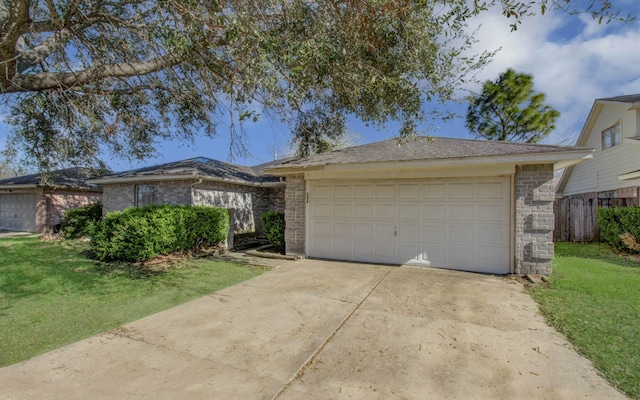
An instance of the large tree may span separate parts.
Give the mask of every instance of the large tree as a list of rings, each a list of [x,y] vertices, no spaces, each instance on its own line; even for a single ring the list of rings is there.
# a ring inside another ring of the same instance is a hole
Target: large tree
[[[560,113],[548,105],[544,104],[545,94],[534,92],[533,76],[523,73],[519,73],[510,68],[498,77],[495,82],[489,80],[484,83],[481,94],[470,96],[466,120],[466,127],[477,136],[490,140],[535,143],[539,142],[551,133],[555,127],[555,121]]]
[[[333,126],[339,133],[347,115],[353,115],[368,123],[383,124],[390,119],[402,122],[401,135],[411,135],[422,113],[423,100],[448,100],[468,73],[483,66],[490,54],[468,55],[472,41],[465,20],[491,7],[502,7],[503,14],[511,19],[514,29],[524,16],[554,7],[577,13],[570,0],[494,0],[470,2],[466,0],[260,0],[0,0],[0,90],[5,106],[10,106],[13,134],[9,141],[10,150],[24,153],[44,169],[57,167],[61,160],[87,164],[106,150],[120,156],[143,158],[151,153],[158,138],[192,138],[195,132],[216,135],[216,123],[225,116],[232,121],[231,130],[236,148],[242,148],[242,122],[271,112],[306,134],[298,137],[301,142],[318,137],[319,133],[309,134],[309,127]],[[593,16],[620,19],[605,0],[588,0]]]

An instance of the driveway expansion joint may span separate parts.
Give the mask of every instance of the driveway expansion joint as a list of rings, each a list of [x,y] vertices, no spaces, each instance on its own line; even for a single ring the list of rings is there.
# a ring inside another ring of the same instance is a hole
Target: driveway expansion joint
[[[307,360],[280,389],[272,398],[272,400],[277,400],[293,383],[304,375],[306,368],[314,362],[325,347],[327,346],[350,319],[353,315],[370,296],[379,286],[386,277],[394,270],[389,268],[378,280],[367,293],[342,320],[336,327],[318,347]]]

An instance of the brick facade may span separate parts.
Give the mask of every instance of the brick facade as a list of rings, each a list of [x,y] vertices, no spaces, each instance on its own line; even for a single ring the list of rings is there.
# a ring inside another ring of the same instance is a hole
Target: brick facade
[[[548,163],[543,165],[520,165],[516,167],[515,186],[516,197],[515,210],[515,274],[534,274],[549,275],[552,271],[552,261],[554,254],[553,234],[554,224],[553,203],[555,195],[555,188],[553,182],[553,165]]]
[[[103,209],[104,214],[135,206],[135,199],[136,185],[155,185],[155,204],[190,205],[206,205],[234,209],[232,224],[235,228],[235,234],[255,232],[259,234],[263,231],[258,217],[265,211],[284,211],[284,188],[278,187],[257,187],[212,181],[201,181],[197,179],[187,180],[155,181],[143,181],[135,183],[122,183],[104,184]]]
[[[306,218],[306,182],[303,174],[292,174],[286,176],[285,201],[286,201],[285,216],[285,239],[286,253],[291,255],[304,256],[305,252]]]
[[[48,187],[36,188],[35,197],[35,231],[38,233],[45,233],[52,232],[55,226],[61,223],[64,212],[72,208],[76,208],[100,201],[103,193],[91,191],[71,190],[58,190]]]

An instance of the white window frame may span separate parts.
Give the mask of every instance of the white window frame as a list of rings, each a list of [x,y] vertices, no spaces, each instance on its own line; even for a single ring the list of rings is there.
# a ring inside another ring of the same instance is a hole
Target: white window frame
[[[135,185],[135,206],[138,207],[143,207],[143,206],[156,204],[156,185],[142,184],[140,185]]]
[[[601,132],[601,142],[602,150],[606,150],[613,147],[620,145],[622,140],[621,133],[621,123],[617,121],[617,123]]]

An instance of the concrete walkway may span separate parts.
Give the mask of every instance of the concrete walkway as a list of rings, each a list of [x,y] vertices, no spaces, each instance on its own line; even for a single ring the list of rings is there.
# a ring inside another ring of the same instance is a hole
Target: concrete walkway
[[[562,336],[544,324],[535,304],[520,285],[504,278],[426,268],[394,267],[310,260],[291,262],[249,281],[27,361],[0,369],[0,399],[385,399],[625,399],[598,376],[589,361],[579,356]]]

